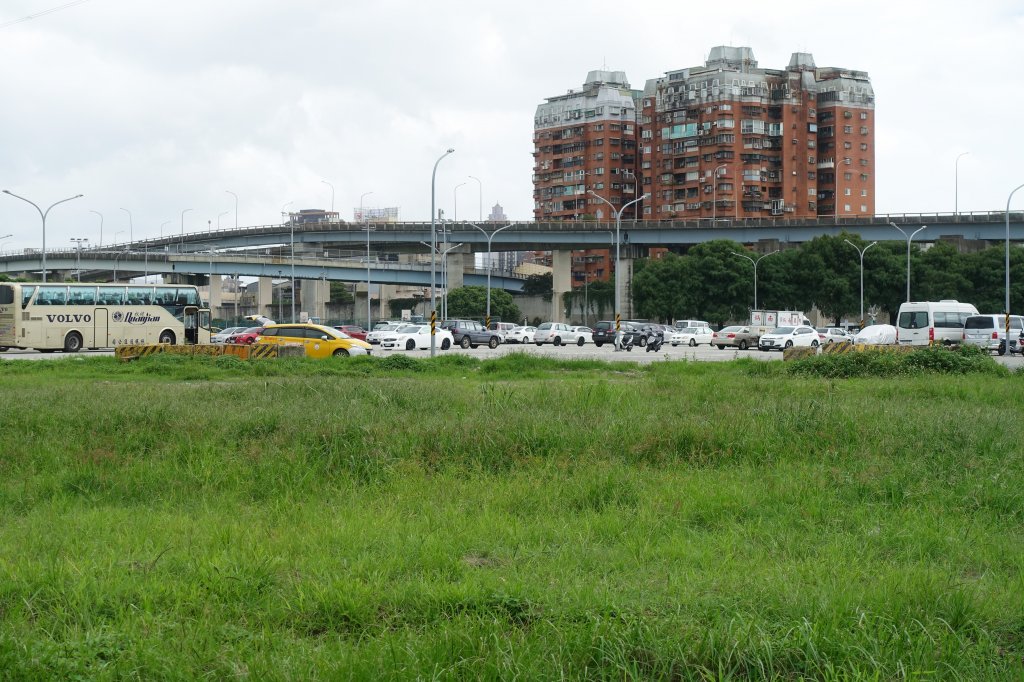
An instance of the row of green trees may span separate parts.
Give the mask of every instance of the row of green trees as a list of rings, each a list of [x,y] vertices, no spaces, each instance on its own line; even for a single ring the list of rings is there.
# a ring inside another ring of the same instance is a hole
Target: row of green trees
[[[696,245],[684,255],[669,254],[659,260],[643,259],[635,264],[631,295],[639,317],[667,321],[691,316],[717,324],[746,319],[753,304],[753,264],[732,252],[758,256],[731,240],[715,240]],[[860,254],[846,239],[863,249],[868,244],[857,235],[844,232],[837,235],[818,237],[796,248],[786,249],[761,260],[757,268],[758,308],[808,311],[815,307],[837,322],[843,317],[858,318],[860,310]],[[914,244],[911,249],[911,300],[955,299],[972,303],[983,312],[1003,312],[1005,293],[1005,249],[998,245],[973,253],[960,253],[954,244],[940,240],[924,251]],[[882,310],[876,322],[884,323],[894,319],[900,305],[906,298],[906,241],[880,242],[864,254],[864,308]],[[1011,251],[1011,307],[1024,304],[1024,251],[1015,247]]]

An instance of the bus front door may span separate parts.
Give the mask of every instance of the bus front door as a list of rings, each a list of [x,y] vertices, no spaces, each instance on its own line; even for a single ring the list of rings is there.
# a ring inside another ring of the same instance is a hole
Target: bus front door
[[[97,348],[106,348],[111,346],[109,336],[109,311],[105,308],[95,308],[93,317],[94,323],[93,346]]]
[[[183,318],[185,339],[185,343],[194,345],[198,343],[199,329],[198,323],[199,323],[198,307],[192,306],[185,306],[183,313]]]

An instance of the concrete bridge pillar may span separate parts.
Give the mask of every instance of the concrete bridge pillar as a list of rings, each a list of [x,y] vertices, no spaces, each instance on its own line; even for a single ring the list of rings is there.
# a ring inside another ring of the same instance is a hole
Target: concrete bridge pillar
[[[472,264],[472,254],[468,253],[469,246],[463,246],[448,253],[447,258],[447,270],[448,292],[460,288],[464,286],[464,277],[467,254]]]
[[[311,317],[319,317],[324,321],[326,317],[326,303],[329,298],[330,291],[328,283],[321,279],[315,280],[302,280],[299,289],[300,298],[299,301],[299,312],[305,312]]]
[[[550,321],[557,322],[567,322],[563,295],[571,290],[571,276],[572,250],[558,250],[552,252],[552,304]]]
[[[273,309],[273,289],[272,278],[268,277],[260,277],[258,281],[257,302],[257,314],[265,316],[276,321],[275,312]]]
[[[209,297],[208,306],[211,311],[211,315],[215,317],[222,317],[221,313],[222,301],[222,277],[219,275],[210,275],[209,280]]]

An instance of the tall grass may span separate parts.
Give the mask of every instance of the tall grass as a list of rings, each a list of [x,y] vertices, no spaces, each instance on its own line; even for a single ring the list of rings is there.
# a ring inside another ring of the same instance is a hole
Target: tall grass
[[[14,679],[379,678],[551,679],[1015,679],[1023,675],[1024,637],[1024,496],[1018,375],[983,375],[840,379],[797,377],[780,363],[662,363],[645,366],[547,360],[515,355],[492,362],[450,356],[435,362],[396,360],[243,363],[222,359],[163,358],[126,365],[100,359],[0,365],[0,677]]]

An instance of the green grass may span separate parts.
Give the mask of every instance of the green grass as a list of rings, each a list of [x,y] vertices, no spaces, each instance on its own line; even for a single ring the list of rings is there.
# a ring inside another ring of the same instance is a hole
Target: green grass
[[[515,354],[500,360],[376,358],[323,362],[161,357],[125,364],[102,358],[0,363],[0,679],[828,679],[1020,679],[1024,674],[1024,467],[1021,455],[1021,376],[985,368],[951,376],[928,369],[894,378],[819,379],[782,363],[572,363]]]

